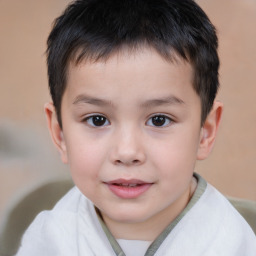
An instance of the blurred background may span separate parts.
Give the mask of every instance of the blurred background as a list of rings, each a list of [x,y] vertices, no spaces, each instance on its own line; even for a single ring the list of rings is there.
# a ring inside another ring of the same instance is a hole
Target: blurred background
[[[46,40],[53,21],[70,1],[66,0],[0,0],[0,221],[9,209],[27,193],[40,185],[52,180],[65,179],[69,177],[68,168],[62,164],[57,153],[52,144],[47,129],[43,108],[44,103],[50,100],[48,90],[45,51],[46,47]],[[217,98],[223,102],[225,106],[223,118],[215,147],[209,159],[198,163],[196,170],[223,193],[230,196],[256,200],[256,41],[256,0],[198,0],[199,4],[206,12],[217,28],[220,42],[219,53],[221,62],[220,75],[221,88]]]

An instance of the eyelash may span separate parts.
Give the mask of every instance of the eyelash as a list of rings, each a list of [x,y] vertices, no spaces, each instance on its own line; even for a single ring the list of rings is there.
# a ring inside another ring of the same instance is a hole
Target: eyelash
[[[158,127],[158,128],[170,126],[173,121],[171,118],[165,115],[161,114],[157,114],[152,116],[146,121],[146,125],[154,127]],[[102,127],[110,125],[110,123],[108,119],[103,115],[99,114],[94,114],[83,119],[83,122],[86,122],[89,126],[94,127]],[[159,122],[160,120],[160,125],[154,124],[154,122]],[[98,122],[98,124],[95,123]],[[155,121],[154,119],[155,117]]]

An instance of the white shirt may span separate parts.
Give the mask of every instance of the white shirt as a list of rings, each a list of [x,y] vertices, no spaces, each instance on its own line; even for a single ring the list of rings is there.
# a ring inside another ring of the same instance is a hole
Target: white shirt
[[[187,213],[183,216],[157,248],[156,252],[146,255],[166,256],[256,256],[256,236],[243,218],[217,190],[208,184],[206,189],[198,200]],[[70,192],[59,201],[52,211],[45,211],[39,214],[24,235],[22,242],[22,246],[16,256],[94,256],[112,256],[116,255],[100,223],[93,204],[85,197],[81,193],[77,188],[73,188]],[[137,247],[133,247],[133,253],[137,251]],[[126,244],[123,249],[127,251]],[[120,253],[119,256],[124,255],[124,253]]]

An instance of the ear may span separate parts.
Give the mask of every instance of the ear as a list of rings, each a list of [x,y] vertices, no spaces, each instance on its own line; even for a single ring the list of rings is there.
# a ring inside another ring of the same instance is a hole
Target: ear
[[[208,115],[201,129],[200,140],[197,156],[197,159],[200,160],[206,159],[212,150],[213,148],[220,122],[223,110],[223,104],[220,102],[216,101],[213,105],[211,112]]]
[[[68,163],[68,160],[66,146],[62,130],[59,124],[56,113],[53,103],[46,103],[44,107],[45,112],[47,120],[48,128],[53,142],[59,152],[63,163]]]

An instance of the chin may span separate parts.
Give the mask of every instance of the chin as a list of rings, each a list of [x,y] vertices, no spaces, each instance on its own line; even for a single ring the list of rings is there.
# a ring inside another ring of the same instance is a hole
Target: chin
[[[120,209],[116,211],[112,213],[112,212],[106,213],[108,212],[103,213],[107,218],[111,219],[116,222],[126,223],[130,223],[130,224],[134,223],[139,223],[144,222],[147,218],[147,217],[144,211],[143,212],[133,211],[131,209],[127,210],[128,209],[120,210]]]

